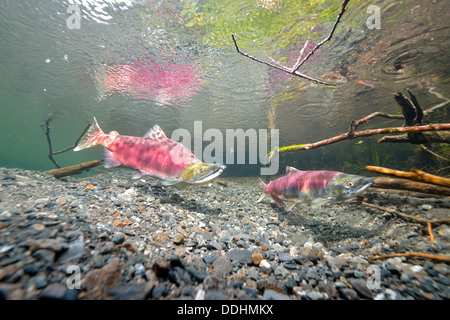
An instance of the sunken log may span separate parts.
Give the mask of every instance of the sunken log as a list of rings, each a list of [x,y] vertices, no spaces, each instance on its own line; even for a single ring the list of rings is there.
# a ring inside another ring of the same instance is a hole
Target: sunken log
[[[379,177],[373,179],[373,183],[371,187],[386,189],[397,189],[425,193],[440,195],[445,196],[450,196],[450,188],[432,185],[431,184],[401,179]]]
[[[413,180],[421,182],[431,183],[436,185],[445,187],[450,188],[450,179],[430,174],[422,171],[415,168],[412,168],[410,172],[396,170],[383,167],[373,166],[367,166],[366,168],[371,171],[383,174],[390,175]]]
[[[100,160],[96,160],[85,162],[79,164],[61,168],[49,170],[50,171],[46,171],[46,173],[52,175],[56,178],[61,178],[61,177],[74,175],[82,173],[83,171],[87,171],[92,168],[96,167],[102,164],[103,164],[104,160],[102,159]]]

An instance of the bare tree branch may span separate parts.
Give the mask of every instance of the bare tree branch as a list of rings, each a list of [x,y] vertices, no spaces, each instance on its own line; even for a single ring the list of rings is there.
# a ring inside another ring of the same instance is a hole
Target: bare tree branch
[[[391,142],[397,143],[404,142],[415,144],[419,144],[435,142],[450,142],[450,123],[428,124],[421,124],[423,115],[427,115],[436,110],[436,106],[423,111],[413,93],[409,90],[407,90],[410,96],[411,100],[407,99],[400,93],[394,96],[395,100],[402,108],[403,115],[393,115],[381,112],[376,112],[358,120],[352,120],[349,131],[343,134],[313,143],[303,144],[281,147],[277,150],[281,153],[286,153],[295,151],[308,150],[339,142],[339,141],[365,137],[381,134],[402,133],[407,135],[393,136],[386,136],[377,141],[380,143]],[[392,119],[401,119],[405,120],[404,126],[398,127],[374,129],[369,129],[362,131],[357,131],[358,126],[371,120],[376,117],[380,117]],[[446,103],[442,103],[437,106],[443,107]],[[269,158],[272,155],[273,151],[269,154]]]
[[[331,40],[332,37],[346,9],[349,0],[344,0],[341,6],[341,9],[331,30],[328,36],[314,47],[302,60],[301,58],[302,54],[307,45],[308,41],[304,45],[296,62],[292,68],[281,66],[273,59],[269,56],[273,63],[267,62],[241,51],[238,45],[234,34],[231,35],[233,41],[237,52],[246,57],[256,62],[264,64],[268,66],[287,73],[303,78],[316,83],[324,85],[335,86],[335,85],[326,81],[319,79],[311,77],[300,72],[298,70],[322,45]]]
[[[50,134],[50,123],[53,119],[51,115],[45,120],[44,119],[44,124],[40,125],[46,137],[48,144],[49,150],[49,154],[48,156],[50,160],[54,163],[57,168],[62,168],[54,158],[53,156],[57,154],[60,154],[68,151],[76,147],[81,138],[88,129],[90,125],[91,124],[87,124],[87,125],[79,137],[76,141],[73,146],[70,147],[60,151],[53,151],[51,139]]]

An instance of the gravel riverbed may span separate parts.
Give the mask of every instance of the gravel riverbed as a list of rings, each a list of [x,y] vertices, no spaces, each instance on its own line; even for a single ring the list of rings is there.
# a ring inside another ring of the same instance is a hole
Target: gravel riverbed
[[[58,180],[42,172],[0,168],[0,299],[116,299],[259,300],[298,299],[315,300],[362,299],[437,300],[450,298],[449,264],[438,260],[414,257],[398,257],[370,260],[374,256],[411,251],[446,256],[450,255],[450,227],[446,224],[433,224],[434,243],[432,244],[427,226],[362,204],[361,200],[425,219],[449,218],[450,200],[446,197],[371,188],[354,201],[340,204],[332,204],[313,210],[307,206],[298,206],[290,213],[276,206],[269,197],[257,204],[262,188],[257,178],[224,178],[204,186],[194,186],[183,190],[159,186],[157,181],[150,178],[131,180],[132,171],[120,169],[85,177],[69,177]]]

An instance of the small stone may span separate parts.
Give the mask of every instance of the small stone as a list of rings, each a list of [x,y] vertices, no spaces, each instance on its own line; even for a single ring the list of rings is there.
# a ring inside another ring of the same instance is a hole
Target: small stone
[[[372,299],[373,297],[372,291],[367,287],[367,280],[365,279],[360,279],[350,278],[348,281],[357,292],[361,295],[366,298]]]
[[[96,245],[96,249],[99,255],[100,254],[106,254],[114,252],[116,249],[116,247],[114,243],[110,241],[104,241],[106,242],[101,242]]]
[[[30,279],[30,282],[34,285],[36,289],[41,289],[46,287],[47,286],[47,282],[46,277],[42,275],[38,275]]]
[[[37,223],[33,224],[33,229],[37,231],[41,231],[45,229],[45,225],[40,223]]]
[[[32,256],[38,260],[47,263],[53,263],[55,259],[56,253],[55,255],[55,251],[47,249],[40,249],[36,251],[35,251]]]
[[[301,263],[303,263],[309,261],[313,262],[314,264],[317,260],[317,256],[312,247],[306,246],[299,248],[299,256],[295,259]]]
[[[31,252],[33,252],[39,249],[46,249],[51,250],[55,252],[60,252],[63,248],[61,241],[56,239],[28,239],[25,243],[25,245],[29,247]]]
[[[117,233],[113,238],[112,241],[113,243],[119,245],[117,244],[122,244],[126,239],[125,234],[121,233]]]
[[[124,202],[131,202],[136,195],[137,194],[135,190],[132,188],[125,190],[124,192],[117,195],[117,199]]]
[[[66,287],[60,284],[51,284],[45,288],[41,293],[39,297],[40,299],[44,300],[61,300],[65,299],[66,289]]]
[[[343,297],[344,298],[348,300],[357,300],[358,298],[358,296],[355,290],[347,288],[343,288],[339,290],[339,291]]]
[[[109,290],[116,286],[120,281],[120,273],[121,267],[119,258],[115,258],[102,268],[92,270],[83,278],[82,282],[86,288],[86,292],[83,298],[90,300],[104,300],[106,297]]]
[[[179,234],[177,234],[172,241],[174,242],[172,243],[178,244],[182,244],[184,243],[184,239],[183,235]]]
[[[403,300],[403,297],[402,297],[396,292],[395,291],[388,288],[383,291],[383,292],[376,295],[374,299],[375,300]]]
[[[138,263],[134,265],[134,276],[142,275],[145,274],[145,268],[143,264],[142,263]]]
[[[307,297],[312,300],[320,300],[324,299],[324,295],[322,293],[315,291],[310,291],[306,293]]]
[[[34,263],[30,263],[32,264],[25,265],[23,268],[24,272],[29,275],[32,276],[36,275],[39,271],[39,267],[38,264]]]
[[[63,263],[64,263],[77,259],[83,255],[84,251],[84,237],[82,233],[80,233],[77,239],[71,243],[69,245],[66,251],[58,257],[58,262]]]
[[[211,264],[221,255],[218,251],[214,251],[216,252],[213,252],[204,256],[203,259],[206,264]]]
[[[254,265],[260,265],[260,264],[264,257],[262,253],[258,251],[254,251],[252,254],[252,261]]]
[[[226,256],[232,261],[237,261],[242,264],[246,264],[250,265],[252,262],[252,251],[244,249],[232,249],[226,253]]]
[[[233,267],[231,261],[227,256],[223,255],[222,255],[215,260],[212,265],[212,268],[215,274],[219,276],[224,277],[228,275],[233,269]]]
[[[266,289],[265,291],[264,289],[263,299],[266,300],[290,300],[289,296],[285,294],[275,291],[271,289]]]
[[[145,283],[135,284],[137,283],[126,284],[120,283],[108,292],[108,296],[116,300],[144,300],[147,294],[146,285]]]
[[[166,235],[162,234],[156,234],[153,236],[153,240],[159,243],[163,243],[165,241],[169,239],[170,238]]]
[[[292,261],[292,259],[293,259],[291,255],[287,253],[279,253],[278,256],[279,261],[282,262],[288,261]]]
[[[267,274],[270,274],[272,270],[272,268],[270,264],[267,260],[263,259],[260,263],[259,266],[262,271]]]

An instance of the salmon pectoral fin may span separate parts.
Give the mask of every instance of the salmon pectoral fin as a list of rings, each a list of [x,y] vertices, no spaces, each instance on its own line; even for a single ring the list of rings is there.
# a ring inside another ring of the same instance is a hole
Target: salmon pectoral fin
[[[130,178],[133,179],[138,179],[148,174],[142,171],[140,171],[136,173]]]
[[[257,203],[261,202],[265,197],[266,195],[264,192],[257,201],[256,203]]]
[[[177,179],[173,179],[167,178],[165,179],[160,183],[165,186],[169,186],[174,185],[182,181],[182,180]]]
[[[278,196],[271,194],[272,199],[279,205],[281,206],[283,204],[283,200]]]
[[[318,199],[314,199],[311,203],[311,208],[316,209],[320,207],[326,203],[330,201],[330,199],[322,198],[316,198]]]
[[[116,158],[116,157],[113,152],[105,148],[104,153],[104,167],[107,168],[117,167],[123,164]]]
[[[297,203],[298,202],[291,202],[293,203],[288,203],[290,204],[286,205],[285,210],[287,211],[291,211]]]

